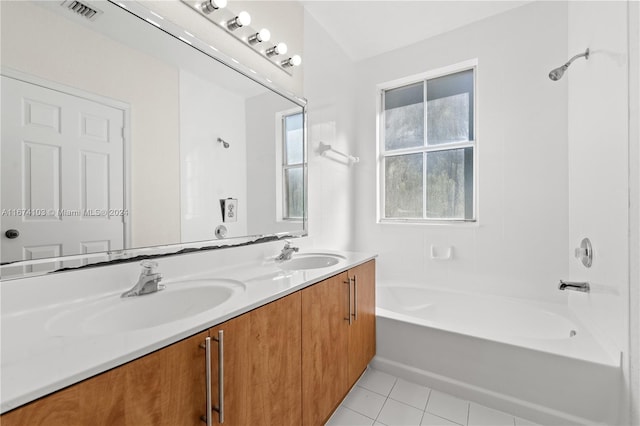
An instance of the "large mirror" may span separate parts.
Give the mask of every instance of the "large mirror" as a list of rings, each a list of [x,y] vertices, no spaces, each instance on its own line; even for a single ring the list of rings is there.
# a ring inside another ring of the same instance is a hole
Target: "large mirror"
[[[166,254],[187,247],[210,247],[264,239],[271,235],[303,235],[305,231],[305,119],[304,101],[267,87],[164,29],[160,29],[110,1],[90,2],[99,12],[88,19],[68,9],[73,2],[15,1],[1,3],[2,126],[1,149],[1,246],[2,278],[6,279],[139,255],[140,249],[161,246]]]

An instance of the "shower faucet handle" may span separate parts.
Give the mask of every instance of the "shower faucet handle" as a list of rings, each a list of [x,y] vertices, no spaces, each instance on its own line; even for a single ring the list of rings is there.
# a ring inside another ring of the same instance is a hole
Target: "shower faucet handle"
[[[559,290],[572,290],[582,292],[590,292],[590,284],[587,282],[573,282],[560,280],[558,287]]]

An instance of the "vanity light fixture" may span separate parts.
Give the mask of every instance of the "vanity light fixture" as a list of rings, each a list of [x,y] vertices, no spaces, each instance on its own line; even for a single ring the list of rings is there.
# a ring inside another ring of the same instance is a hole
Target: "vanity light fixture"
[[[225,8],[227,5],[227,0],[205,0],[200,6],[201,11],[206,14],[209,14],[219,9]]]
[[[249,44],[254,45],[261,42],[266,42],[270,40],[271,36],[271,34],[269,30],[265,28],[264,28],[254,34],[247,38],[249,39],[248,40]]]
[[[285,55],[288,49],[287,45],[283,42],[281,42],[276,45],[270,48],[265,51],[265,56],[270,57],[278,55]]]
[[[251,18],[249,14],[245,11],[241,11],[236,17],[228,21],[226,25],[229,31],[233,31],[241,27],[249,25],[251,22]]]
[[[293,69],[300,66],[302,62],[300,55],[287,54],[288,50],[287,43],[280,41],[276,43],[271,41],[273,36],[272,31],[266,28],[252,26],[252,17],[246,10],[238,13],[227,6],[228,0],[179,0],[193,10],[246,46],[261,57],[265,58],[273,65],[290,76],[292,76]],[[257,74],[254,69],[245,69],[246,72]],[[226,57],[234,63],[238,63],[235,59]],[[209,45],[214,51],[220,51],[215,47]],[[272,83],[267,79],[267,83]]]
[[[282,67],[286,68],[291,67],[295,67],[300,66],[300,65],[302,61],[301,57],[298,55],[293,55],[293,56],[285,60],[280,63]]]

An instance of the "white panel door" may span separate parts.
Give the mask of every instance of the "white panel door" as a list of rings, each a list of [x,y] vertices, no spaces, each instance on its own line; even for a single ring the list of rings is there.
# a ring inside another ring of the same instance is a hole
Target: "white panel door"
[[[1,155],[2,262],[49,257],[53,255],[65,256],[100,251],[122,249],[124,240],[124,191],[123,142],[124,111],[87,99],[4,76],[1,85],[2,104]],[[18,230],[19,236],[10,239],[6,234],[8,230]],[[45,265],[24,272],[46,269]],[[51,269],[60,265],[50,264]]]

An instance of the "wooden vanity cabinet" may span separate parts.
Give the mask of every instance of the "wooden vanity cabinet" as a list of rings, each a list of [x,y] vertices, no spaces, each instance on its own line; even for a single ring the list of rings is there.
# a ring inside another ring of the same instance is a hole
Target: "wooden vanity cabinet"
[[[302,374],[303,426],[313,426],[324,424],[363,372],[375,354],[375,261],[373,260],[302,290]]]
[[[247,426],[251,425],[274,426],[300,425],[302,416],[301,394],[300,390],[301,382],[301,293],[296,292],[210,329],[208,334],[213,338],[219,339],[221,330],[224,351],[223,355],[224,399],[223,403],[224,425]],[[217,347],[212,352],[211,360],[213,405],[217,407],[219,402],[218,383],[219,361]],[[220,424],[220,412],[213,411],[213,424]]]
[[[212,406],[219,406],[218,377],[219,365],[223,365],[224,391],[223,395],[224,425],[251,426],[318,426],[323,425],[364,370],[375,353],[375,262],[370,261],[237,317],[201,333],[13,410],[0,417],[1,426],[87,426],[131,425],[202,426],[206,408],[206,352],[203,347],[206,339],[210,337],[211,361],[210,365]],[[223,362],[219,364],[218,349],[220,333],[222,330]],[[220,424],[219,412],[212,411],[212,424]]]
[[[349,275],[345,272],[302,290],[302,381],[303,425],[322,425],[344,397],[348,387],[348,331],[349,301],[348,297]]]
[[[349,388],[353,386],[374,356],[376,348],[375,327],[375,260],[366,263],[353,268],[348,271],[352,294],[352,322],[349,328],[348,351],[348,368]]]
[[[204,415],[205,399],[205,365],[204,351],[199,347],[208,334],[204,332],[89,379],[66,388],[2,415],[0,419],[1,426],[87,426],[137,425],[202,426],[200,416]]]

